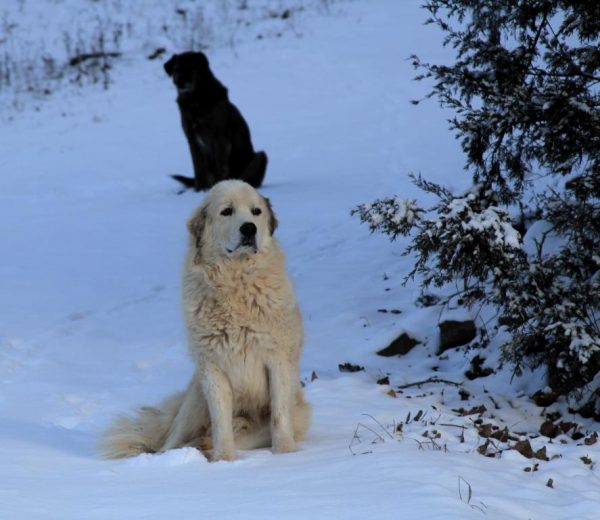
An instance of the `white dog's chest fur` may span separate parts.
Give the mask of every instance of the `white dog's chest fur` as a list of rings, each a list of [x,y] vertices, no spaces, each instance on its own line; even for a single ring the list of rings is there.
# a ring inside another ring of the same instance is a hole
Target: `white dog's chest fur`
[[[237,402],[243,407],[246,402],[265,407],[269,401],[269,388],[267,367],[271,359],[282,356],[288,359],[298,357],[300,345],[294,345],[290,350],[289,341],[284,340],[291,330],[301,329],[301,319],[297,305],[290,306],[288,302],[295,302],[292,286],[283,269],[264,271],[253,269],[248,271],[234,270],[230,267],[225,270],[215,270],[211,272],[201,272],[187,267],[185,272],[184,311],[190,336],[190,349],[201,371],[206,366],[216,365],[228,378]]]

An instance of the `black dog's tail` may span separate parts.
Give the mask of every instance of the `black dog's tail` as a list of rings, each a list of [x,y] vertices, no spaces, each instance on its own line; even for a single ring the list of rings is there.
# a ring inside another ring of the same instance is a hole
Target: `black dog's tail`
[[[179,182],[185,186],[185,188],[195,188],[195,179],[191,177],[187,177],[182,175],[170,175],[172,176],[170,177]]]

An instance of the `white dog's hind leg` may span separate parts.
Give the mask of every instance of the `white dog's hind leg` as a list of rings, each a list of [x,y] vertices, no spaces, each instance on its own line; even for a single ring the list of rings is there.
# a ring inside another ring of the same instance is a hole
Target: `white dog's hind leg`
[[[230,382],[224,373],[214,365],[204,366],[202,381],[202,386],[207,403],[210,415],[213,444],[213,460],[235,460],[235,449],[233,429],[233,394]]]
[[[164,443],[160,451],[165,451],[183,446],[203,428],[207,428],[209,420],[207,404],[203,395],[202,386],[198,383],[198,379],[195,374],[185,393],[180,406],[174,418]]]
[[[296,376],[290,368],[289,363],[285,361],[279,363],[276,359],[269,367],[269,376],[271,407],[271,425],[272,447],[274,453],[283,453],[290,452],[295,450],[295,443],[293,433],[293,423],[292,416],[294,405],[296,385],[294,384]]]

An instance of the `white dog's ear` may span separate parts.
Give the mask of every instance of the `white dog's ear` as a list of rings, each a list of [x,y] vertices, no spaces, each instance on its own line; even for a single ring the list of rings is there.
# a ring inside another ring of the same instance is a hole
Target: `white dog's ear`
[[[190,233],[195,240],[196,254],[194,258],[194,263],[200,263],[201,259],[202,240],[203,240],[204,231],[207,221],[207,211],[206,207],[202,207],[187,223],[187,226]]]
[[[278,221],[273,211],[272,206],[269,199],[265,197],[263,197],[264,200],[269,214],[268,219],[269,217],[269,230],[271,235],[273,235],[278,225]]]

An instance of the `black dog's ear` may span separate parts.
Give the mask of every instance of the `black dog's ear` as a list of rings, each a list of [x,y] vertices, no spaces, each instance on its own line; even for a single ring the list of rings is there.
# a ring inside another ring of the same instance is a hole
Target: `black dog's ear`
[[[270,234],[273,235],[275,231],[278,226],[278,221],[276,217],[272,208],[272,206],[269,199],[265,197],[263,197],[264,200],[269,214],[268,219],[269,217],[269,226]]]
[[[164,69],[166,73],[170,76],[172,76],[174,67],[177,59],[178,57],[175,53],[168,61],[164,63]]]
[[[209,68],[209,62],[207,56],[202,52],[196,52],[195,54],[194,52],[194,57],[196,66],[201,67],[207,69]]]
[[[204,231],[207,221],[207,207],[203,207],[198,211],[197,211],[187,223],[187,227],[195,242],[196,252],[194,259],[194,263],[198,264],[201,263],[201,258],[202,242]]]

